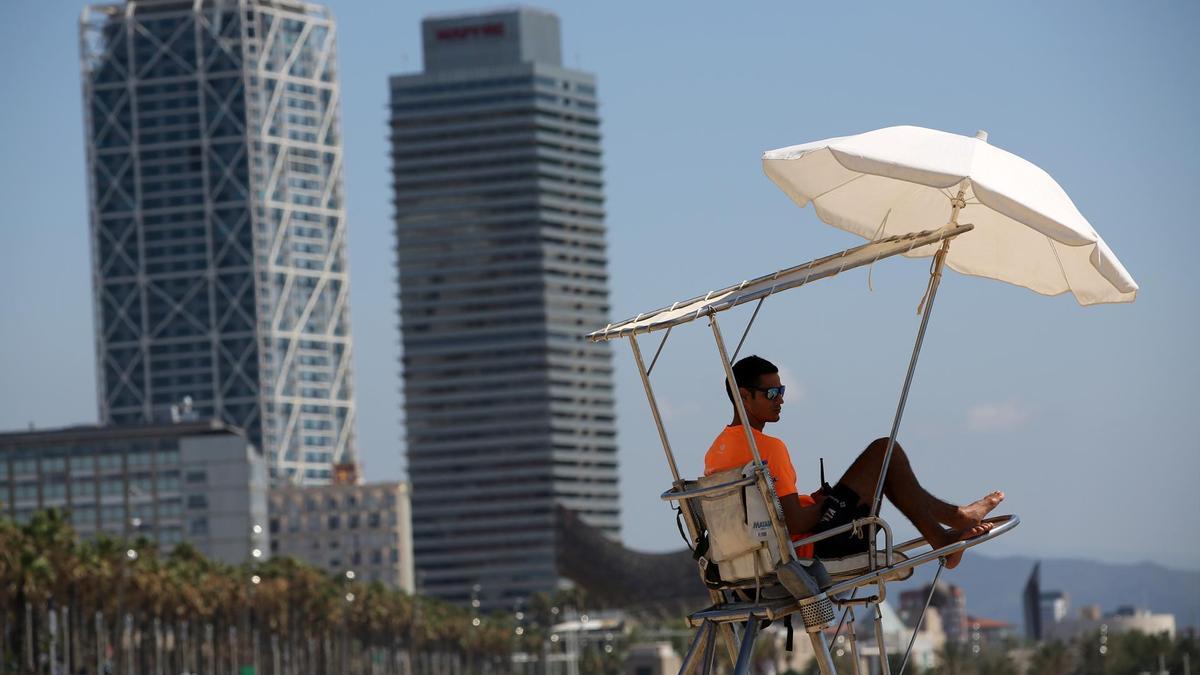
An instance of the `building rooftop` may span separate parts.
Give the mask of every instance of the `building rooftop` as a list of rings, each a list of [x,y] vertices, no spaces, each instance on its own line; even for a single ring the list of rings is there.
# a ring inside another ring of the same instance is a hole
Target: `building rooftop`
[[[172,436],[188,436],[205,434],[230,433],[245,437],[245,433],[240,429],[216,419],[210,419],[123,426],[79,425],[55,428],[20,431],[0,432],[0,446],[19,445],[23,446],[77,440],[93,440]]]

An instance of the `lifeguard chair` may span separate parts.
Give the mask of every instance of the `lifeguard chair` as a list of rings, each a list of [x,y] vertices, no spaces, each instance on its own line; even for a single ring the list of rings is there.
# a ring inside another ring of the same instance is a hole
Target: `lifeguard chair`
[[[751,301],[760,303],[771,295],[971,231],[970,225],[952,225],[942,229],[890,237],[701,296],[609,326],[588,336],[594,341],[628,338],[674,481],[661,498],[677,504],[703,581],[708,587],[712,604],[688,616],[689,625],[699,629],[684,659],[681,673],[710,672],[719,642],[723,642],[739,674],[746,672],[759,628],[764,621],[785,620],[798,612],[824,673],[834,673],[825,632],[836,621],[836,609],[843,609],[839,631],[851,606],[875,607],[886,598],[886,582],[908,575],[915,566],[937,560],[1005,533],[1020,523],[1016,515],[990,519],[996,526],[982,537],[916,553],[927,545],[923,538],[893,545],[891,527],[875,514],[797,542],[791,542],[770,475],[751,436],[740,399],[733,397],[755,460],[745,466],[688,481],[680,475],[649,379],[655,362],[646,366],[636,336],[666,330],[656,360],[672,328],[707,317],[716,343],[718,356],[729,382],[734,382],[731,362],[718,324],[718,313]],[[868,531],[873,553],[864,553],[857,568],[839,570],[823,579],[818,567],[790,566],[792,573],[804,576],[812,594],[798,599],[779,582],[779,568],[796,560],[795,548],[853,529]],[[880,614],[876,611],[876,636],[883,654]],[[855,590],[874,586],[874,593],[857,598]]]
[[[988,144],[985,131],[970,137],[904,125],[773,150],[763,154],[764,171],[799,206],[811,204],[822,221],[870,240],[864,245],[648,312],[589,334],[591,341],[628,339],[674,482],[661,498],[677,504],[712,604],[687,616],[689,624],[698,630],[682,664],[681,673],[710,672],[722,642],[738,675],[747,672],[760,624],[799,614],[824,675],[835,673],[825,634],[841,609],[835,635],[855,606],[873,607],[881,673],[890,674],[879,606],[886,599],[886,584],[923,564],[940,560],[934,587],[946,557],[1009,532],[1020,523],[1015,514],[990,518],[993,528],[980,537],[933,549],[921,538],[893,545],[891,528],[878,516],[887,469],[944,267],[974,275],[1006,281],[1048,296],[1071,292],[1081,305],[1134,301],[1139,287],[1061,188],[1047,173],[1025,160]],[[733,352],[735,358],[767,297],[897,255],[933,258],[928,285],[918,308],[921,319],[868,516],[798,542],[791,542],[770,478],[756,446],[740,398],[732,397],[754,459],[746,467],[694,480],[686,480],[678,470],[649,378],[673,328],[706,317],[730,388],[737,389],[731,362],[718,322],[718,313],[753,301],[758,304]],[[815,542],[851,529],[864,530],[869,548],[858,566],[825,579],[796,559],[794,546]],[[661,330],[664,336],[648,366],[644,361],[637,337]],[[782,572],[795,592],[786,592],[779,583]],[[850,645],[856,674],[858,663],[852,631]],[[910,641],[900,671],[907,665]],[[947,224],[928,230],[930,222]],[[952,254],[951,241],[961,241]]]

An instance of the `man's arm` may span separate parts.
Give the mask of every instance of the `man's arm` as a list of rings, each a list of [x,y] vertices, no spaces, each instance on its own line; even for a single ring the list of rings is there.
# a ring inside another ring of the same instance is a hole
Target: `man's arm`
[[[780,498],[780,501],[789,533],[793,535],[804,535],[812,533],[820,518],[822,498],[820,495],[816,496],[817,501],[813,504],[808,506],[803,506],[797,494],[791,494]]]

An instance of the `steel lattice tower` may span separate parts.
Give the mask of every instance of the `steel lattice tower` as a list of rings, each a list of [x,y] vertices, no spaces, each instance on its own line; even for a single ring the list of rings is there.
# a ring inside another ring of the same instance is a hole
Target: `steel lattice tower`
[[[305,483],[328,483],[333,464],[354,457],[354,415],[338,88],[333,17],[321,6],[283,0],[130,0],[123,4],[91,6],[83,11],[80,31],[89,184],[99,404],[102,423],[119,424],[154,420],[184,397],[191,397],[196,415],[216,416],[243,429],[267,455],[274,475]]]
[[[594,76],[561,66],[558,17],[529,8],[509,11],[430,18],[423,23],[425,71],[391,78],[392,135],[408,463],[412,491],[414,558],[422,591],[457,602],[477,600],[486,608],[509,608],[534,592],[554,590],[560,584],[555,506],[566,506],[611,538],[619,535],[618,483],[611,356],[607,344],[588,344],[584,334],[608,321],[608,282],[599,119]]]

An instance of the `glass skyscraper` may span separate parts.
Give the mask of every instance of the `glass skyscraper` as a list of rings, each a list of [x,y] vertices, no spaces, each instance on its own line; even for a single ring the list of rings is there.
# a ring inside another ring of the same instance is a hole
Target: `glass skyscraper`
[[[425,592],[457,602],[478,599],[485,608],[510,608],[523,597],[560,586],[554,529],[556,505],[568,507],[613,538],[620,535],[612,367],[607,344],[588,344],[583,335],[608,321],[608,285],[599,118],[594,76],[562,66],[558,17],[544,12],[524,9],[429,18],[423,22],[424,72],[391,78],[391,120],[408,466],[412,490],[413,537],[418,586]]]
[[[265,452],[272,475],[303,483],[328,483],[334,464],[353,457],[355,417],[352,378],[338,87],[333,16],[316,4],[285,0],[130,0],[125,3],[87,7],[82,14],[80,35],[89,181],[99,405],[102,424],[130,424],[162,419],[169,407],[189,396],[196,415],[217,417],[240,428]]]

